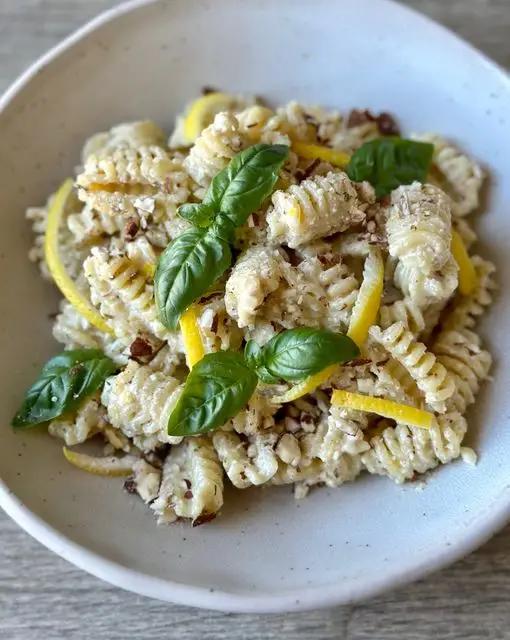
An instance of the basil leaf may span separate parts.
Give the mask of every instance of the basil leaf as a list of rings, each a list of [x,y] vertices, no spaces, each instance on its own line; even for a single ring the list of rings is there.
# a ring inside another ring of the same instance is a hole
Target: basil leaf
[[[221,351],[207,354],[195,365],[188,376],[181,395],[169,417],[168,434],[182,436],[194,435],[210,431],[222,426],[245,406],[255,390],[257,383],[257,377],[245,364],[242,354],[229,351]]]
[[[263,348],[262,357],[259,358],[260,365],[264,366],[272,376],[288,381],[298,381],[316,373],[333,364],[347,361],[359,356],[360,352],[356,344],[347,336],[339,333],[335,333],[328,330],[302,327],[283,332],[272,338]]]
[[[213,211],[222,212],[227,216],[236,227],[245,223],[249,215],[258,208],[271,193],[276,183],[280,169],[288,157],[289,147],[284,145],[276,145],[258,144],[250,147],[234,156],[227,167],[214,177],[201,205],[184,205],[179,208],[179,214],[198,226],[206,226],[213,221]]]
[[[189,221],[194,225],[200,227],[207,227],[211,225],[214,219],[216,212],[214,208],[211,204],[199,203],[188,203],[180,206],[177,213],[183,218]]]
[[[102,386],[105,379],[116,371],[117,367],[114,362],[104,355],[101,351],[91,349],[65,351],[51,359],[45,364],[38,379],[26,393],[23,404],[11,422],[13,427],[27,427],[51,420],[78,406],[84,398],[90,395]]]
[[[347,174],[353,181],[360,182],[366,180],[374,186],[377,197],[384,196],[400,185],[409,184],[416,180],[422,182],[426,180],[435,147],[431,144],[394,137],[384,137],[367,142],[354,152],[346,169]]]
[[[272,375],[263,364],[263,354],[264,352],[263,347],[259,346],[254,340],[249,340],[246,345],[244,352],[245,361],[248,367],[252,369],[257,375],[260,380],[268,384],[272,384],[277,383],[280,379]]]
[[[218,277],[222,275],[231,264],[232,256],[229,244],[233,230],[229,221],[221,217],[219,221],[207,229],[192,229],[185,232],[172,241],[161,255],[157,267],[154,279],[155,302],[161,322],[170,329],[175,329],[182,313],[198,298],[205,293]]]

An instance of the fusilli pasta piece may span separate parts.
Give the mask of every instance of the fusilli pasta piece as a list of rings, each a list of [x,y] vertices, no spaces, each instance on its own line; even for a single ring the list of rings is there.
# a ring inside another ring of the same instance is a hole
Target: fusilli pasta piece
[[[94,327],[69,303],[64,299],[60,304],[60,312],[57,316],[53,328],[53,335],[56,340],[64,344],[66,348],[70,349],[81,348],[100,349],[116,363],[122,365],[126,364],[128,357],[127,345],[125,341],[104,333]]]
[[[277,191],[273,193],[272,200],[273,206],[268,209],[267,218],[270,241],[288,244],[289,247],[294,248],[318,238],[342,231],[365,220],[363,204],[358,197],[358,192],[344,172],[331,172],[324,176],[318,175],[313,178],[304,180],[298,185],[292,185],[285,191]]]
[[[376,381],[373,388],[371,395],[386,397],[400,403],[405,404],[419,406],[423,403],[420,391],[415,382],[407,370],[396,360],[391,357],[389,361],[381,365],[374,364],[371,368],[376,377]]]
[[[410,185],[401,186],[393,191],[391,195],[391,206],[388,212],[386,226],[389,254],[408,265],[421,269],[427,274],[439,269],[447,262],[450,256],[451,230],[451,211],[449,201],[445,194],[439,189],[431,185],[415,182]]]
[[[133,483],[133,486],[137,493],[145,503],[149,503],[156,499],[159,493],[161,481],[161,471],[143,459],[141,459],[133,464],[133,476],[132,480],[128,480],[129,484]]]
[[[272,144],[282,144],[290,146],[291,142],[289,137],[285,131],[281,117],[277,116],[272,110],[260,105],[253,105],[236,114],[239,125],[240,132],[250,140],[251,144],[259,143]]]
[[[237,261],[226,284],[225,291],[225,302],[227,313],[237,321],[239,327],[246,327],[254,322],[258,309],[270,293],[277,289],[282,277],[283,259],[277,250],[261,246],[255,246],[247,250]]]
[[[244,440],[235,432],[216,431],[212,437],[214,447],[229,479],[235,487],[242,489],[250,486],[263,484],[267,482],[274,476],[278,469],[278,458],[274,450],[279,436],[273,432],[256,434]]]
[[[91,300],[99,309],[101,314],[108,320],[115,332],[116,336],[129,341],[138,333],[146,332],[155,336],[162,340],[169,340],[183,352],[178,332],[170,331],[162,325],[158,318],[153,296],[153,287],[147,283],[145,276],[140,273],[136,265],[125,256],[112,256],[103,248],[92,248],[91,253],[84,263],[84,271],[90,287]]]
[[[400,363],[408,372],[424,395],[428,405],[438,412],[442,413],[446,412],[446,401],[455,393],[455,383],[442,364],[436,361],[436,357],[427,348],[423,343],[419,342],[411,332],[407,330],[402,322],[397,322],[383,331],[380,327],[374,326],[370,329],[370,334],[373,339],[384,347],[392,357]]]
[[[101,405],[99,401],[99,392],[85,400],[73,416],[66,415],[53,420],[48,424],[48,431],[50,435],[62,439],[67,446],[71,446],[82,443],[96,434],[104,430],[108,423],[105,409]]]
[[[495,265],[493,263],[475,255],[471,259],[476,271],[478,280],[477,285],[473,293],[468,296],[460,296],[456,298],[450,311],[442,323],[442,326],[446,329],[473,328],[480,316],[482,316],[488,306],[492,303],[493,297],[493,293],[496,288],[494,280]]]
[[[146,229],[149,221],[159,223],[168,218],[176,219],[177,206],[187,201],[194,186],[183,166],[183,157],[180,153],[171,154],[161,147],[152,146],[135,149],[127,148],[116,149],[109,154],[89,156],[83,172],[77,176],[79,198],[92,209],[104,215],[110,215],[118,219],[132,217],[136,220],[140,219],[140,226]]]
[[[107,379],[102,392],[101,401],[107,409],[108,418],[113,427],[117,428],[143,448],[143,436],[155,436],[160,443],[167,443],[176,444],[182,441],[182,437],[168,435],[167,431],[168,419],[181,391],[182,387],[179,380],[154,369],[147,365],[141,365],[131,360],[122,372]],[[142,439],[137,441],[138,436]]]
[[[158,496],[151,506],[158,517],[158,522],[163,523],[173,522],[178,518],[190,518],[195,526],[213,518],[223,505],[223,472],[215,451],[209,439],[205,437],[192,437],[187,439],[179,445],[173,447],[164,462],[161,484]]]
[[[435,467],[440,463],[446,463],[459,457],[461,450],[461,445],[468,426],[463,416],[456,412],[450,412],[438,417],[437,423],[429,429],[422,429],[401,424],[386,428],[381,435],[374,436],[370,442],[370,450],[361,455],[362,463],[369,473],[388,476],[398,483],[402,483],[413,478],[416,473],[423,473]]]
[[[492,362],[492,358],[489,352],[481,348],[481,342],[478,335],[467,329],[458,330],[443,330],[438,336],[433,345],[432,349],[438,360],[446,369],[455,382],[455,391],[453,395],[448,401],[448,406],[452,409],[463,413],[470,404],[474,402],[476,394],[479,389],[481,382],[487,378]]]
[[[441,185],[454,201],[453,214],[460,216],[464,216],[470,213],[478,207],[481,187],[484,179],[484,174],[480,166],[472,159],[466,155],[457,147],[436,134],[425,134],[415,137],[424,142],[428,142],[434,145],[433,163],[441,175]]]
[[[410,298],[405,298],[401,300],[398,300],[391,304],[381,306],[380,313],[380,325],[384,330],[396,322],[400,322],[413,333],[418,334],[424,329],[425,324],[421,308]]]
[[[191,148],[188,155],[184,161],[184,166],[191,177],[201,186],[207,187],[214,176],[225,167],[234,156],[250,143],[240,131],[238,121],[234,115],[227,112],[223,112],[216,115],[213,123],[204,130]]]
[[[161,146],[165,145],[165,135],[161,128],[153,122],[149,120],[138,121],[122,123],[113,127],[108,131],[98,133],[90,137],[85,143],[82,152],[82,163],[85,164],[88,157],[93,154],[103,154],[110,153],[120,147],[124,147],[137,148],[141,146],[150,146],[154,145]]]

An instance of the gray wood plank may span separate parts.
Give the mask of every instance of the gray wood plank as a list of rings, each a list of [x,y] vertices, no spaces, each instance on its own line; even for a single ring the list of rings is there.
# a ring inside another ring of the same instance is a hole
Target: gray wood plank
[[[510,548],[509,527],[477,552],[452,567],[415,584],[358,605],[302,614],[266,616],[221,614],[165,604],[131,594],[110,586],[76,569],[41,546],[0,512],[0,638],[7,640],[88,640],[92,638],[108,640],[157,640],[165,638],[221,640],[336,640],[388,640],[398,638],[409,640],[428,640],[433,637],[443,640],[500,640],[510,637]],[[98,12],[115,4],[113,0],[0,0],[0,91],[36,57],[68,33]],[[413,0],[406,2],[452,28],[506,67],[510,66],[510,3],[506,0]]]

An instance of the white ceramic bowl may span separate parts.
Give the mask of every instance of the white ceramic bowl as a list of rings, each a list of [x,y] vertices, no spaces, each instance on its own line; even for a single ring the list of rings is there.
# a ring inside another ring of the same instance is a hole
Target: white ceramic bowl
[[[292,98],[346,109],[358,106],[395,112],[406,130],[437,131],[458,140],[492,170],[490,201],[479,222],[484,251],[498,263],[500,283],[508,282],[510,234],[510,181],[504,172],[510,167],[510,83],[504,72],[451,33],[407,9],[384,0],[249,0],[177,0],[157,2],[131,2],[98,18],[42,58],[10,90],[0,103],[0,209],[2,217],[0,323],[2,365],[0,453],[0,505],[28,532],[57,553],[82,568],[121,587],[164,600],[231,611],[276,611],[310,608],[357,600],[421,576],[471,551],[508,520],[510,512],[509,337],[505,319],[510,311],[505,287],[482,330],[498,357],[493,381],[486,386],[471,417],[469,441],[481,455],[476,469],[459,462],[430,473],[424,490],[418,492],[413,484],[400,488],[383,478],[365,477],[338,490],[316,490],[305,501],[295,502],[289,489],[230,492],[222,515],[213,524],[192,529],[183,524],[159,528],[142,502],[122,492],[121,482],[84,475],[64,462],[59,444],[38,430],[15,434],[7,426],[23,391],[41,364],[58,348],[51,339],[49,313],[56,309],[56,295],[25,258],[31,235],[22,214],[27,205],[39,203],[74,168],[83,138],[122,120],[150,117],[169,127],[176,112],[205,85],[260,94],[276,102]]]

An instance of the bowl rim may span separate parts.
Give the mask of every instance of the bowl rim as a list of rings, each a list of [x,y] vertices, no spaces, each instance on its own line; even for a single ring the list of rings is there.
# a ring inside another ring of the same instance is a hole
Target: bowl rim
[[[463,536],[438,552],[432,560],[428,558],[409,569],[394,570],[381,577],[371,577],[370,582],[351,585],[342,583],[261,594],[237,593],[187,585],[134,570],[112,561],[72,541],[27,507],[14,493],[0,477],[0,506],[21,528],[47,548],[74,565],[101,579],[125,590],[156,599],[183,605],[229,612],[256,613],[274,613],[290,611],[303,611],[353,603],[373,597],[388,589],[396,588],[434,572],[474,551],[510,521],[510,485],[502,491],[497,501],[492,504],[490,514],[466,529]],[[129,0],[102,12],[67,36],[33,62],[7,89],[0,98],[0,115],[38,73],[77,43],[102,26],[122,16],[145,6],[161,3],[166,0]],[[500,74],[502,82],[510,86],[510,76],[504,68],[457,34],[424,14],[395,0],[376,0],[394,8],[423,23],[443,37],[447,37],[492,71]]]

